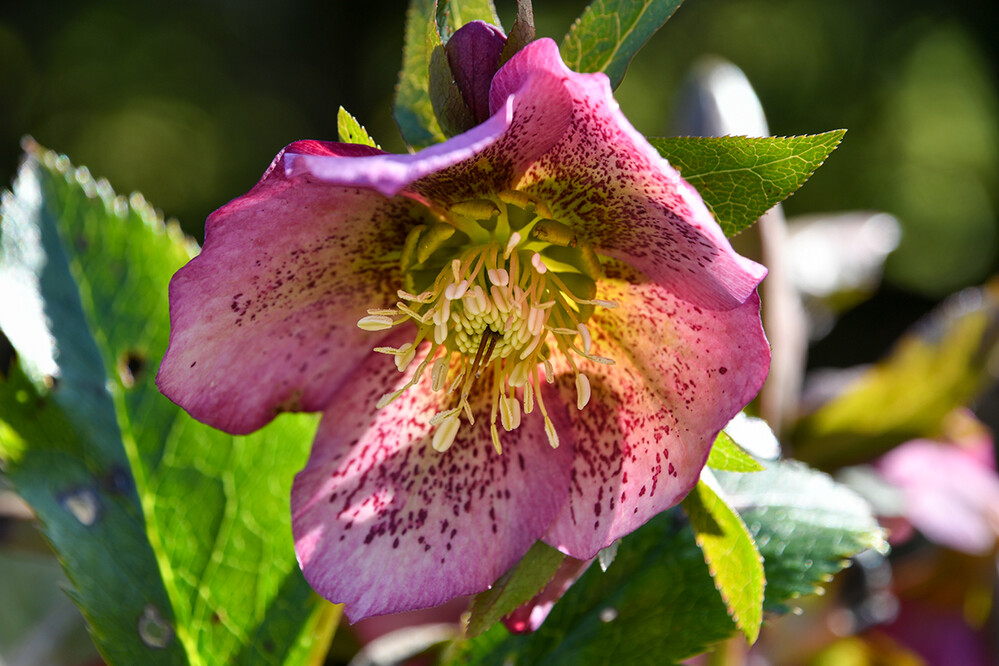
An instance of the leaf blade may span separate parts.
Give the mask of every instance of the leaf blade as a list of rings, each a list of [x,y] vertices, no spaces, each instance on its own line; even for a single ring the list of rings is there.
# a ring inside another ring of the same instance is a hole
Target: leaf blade
[[[718,436],[710,452],[706,465],[710,468],[720,470],[738,472],[752,472],[761,471],[765,468],[733,440],[726,432],[722,431]]]
[[[820,134],[795,137],[708,137],[649,138],[650,142],[700,194],[727,236],[732,237],[749,227],[766,211],[795,192],[815,171],[840,143],[847,130],[836,130]]]
[[[476,596],[473,602],[467,629],[467,636],[477,636],[521,605],[529,601],[552,579],[565,556],[539,540],[512,569],[501,577],[492,588]]]
[[[127,663],[135,658],[155,664],[186,664],[188,659],[182,644],[174,638],[172,606],[159,576],[155,555],[147,542],[141,503],[128,471],[129,463],[116,421],[113,400],[106,388],[103,364],[95,340],[88,335],[85,315],[51,209],[46,204],[50,178],[74,178],[69,163],[49,154],[29,153],[19,170],[12,194],[5,191],[0,216],[0,325],[18,354],[18,360],[0,383],[0,463],[21,496],[33,507],[74,588],[71,595],[87,619],[99,650],[110,663]],[[138,631],[140,619],[153,614],[164,632],[151,642]]]
[[[604,72],[610,79],[612,89],[619,85],[632,58],[643,45],[672,15],[683,0],[595,0],[574,23],[560,45],[560,52],[565,63],[572,69],[581,73]]]
[[[695,539],[703,554],[715,584],[733,620],[751,645],[757,640],[762,622],[765,581],[763,559],[743,521],[708,484],[701,480],[683,502],[695,534]]]
[[[290,663],[328,639],[331,621],[322,624],[327,636],[317,632],[329,606],[313,594],[298,570],[292,546],[289,499],[292,476],[305,461],[317,420],[311,416],[286,416],[251,436],[233,437],[197,423],[158,392],[153,381],[169,337],[167,285],[172,275],[197,249],[176,230],[166,226],[140,197],[117,198],[106,183],[95,183],[84,170],[71,170],[67,161],[37,147],[27,158],[49,190],[39,199],[48,211],[55,242],[66,258],[63,282],[76,292],[82,316],[72,319],[75,337],[89,339],[94,348],[89,388],[62,381],[58,391],[67,396],[90,395],[99,387],[118,459],[116,484],[126,483],[136,497],[136,517],[142,523],[130,533],[137,552],[152,550],[153,568],[145,567],[142,581],[107,581],[104,590],[162,588],[165,601],[153,605],[155,615],[140,607],[127,622],[118,617],[117,631],[133,632],[140,617],[149,631],[169,621],[177,663],[219,663],[239,656],[241,662]],[[92,415],[69,402],[63,411],[80,416],[65,428],[71,435],[93,431]],[[43,447],[46,433],[27,432],[21,443],[22,457]],[[90,543],[84,538],[56,547],[67,558]],[[109,659],[112,663],[146,662],[136,651]],[[49,483],[42,474],[34,502],[44,504]],[[76,447],[83,458],[97,456],[87,441]],[[58,163],[66,164],[62,172],[53,168]],[[96,487],[89,481],[80,488]]]
[[[342,106],[340,106],[337,114],[338,138],[340,142],[360,144],[380,149],[380,147],[371,137],[365,128],[359,123],[355,117],[351,114]]]
[[[435,116],[429,95],[429,70],[431,54],[435,45],[428,38],[428,32],[437,33],[436,13],[437,9],[437,0],[412,0],[407,11],[402,63],[396,86],[393,107],[393,116],[404,139],[410,147],[417,149],[446,140]],[[439,34],[436,41],[440,42]]]
[[[802,596],[819,592],[821,586],[844,567],[847,558],[867,548],[883,552],[887,550],[885,535],[873,515],[870,506],[850,489],[833,481],[830,476],[794,461],[766,464],[767,469],[753,474],[715,473],[730,505],[737,509],[763,556],[767,583],[764,606],[769,611],[786,612],[790,601]]]

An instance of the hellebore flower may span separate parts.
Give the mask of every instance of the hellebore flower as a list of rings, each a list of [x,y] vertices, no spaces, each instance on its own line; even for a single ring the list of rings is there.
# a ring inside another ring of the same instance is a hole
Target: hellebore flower
[[[292,520],[299,562],[312,587],[332,601],[345,603],[350,620],[439,604],[452,598],[485,590],[539,539],[584,560],[683,498],[696,482],[718,431],[757,393],[767,373],[770,352],[760,324],[757,286],[766,270],[735,253],[697,194],[628,123],[615,104],[606,76],[574,74],[564,66],[551,39],[527,45],[496,73],[489,90],[490,117],[467,132],[414,155],[392,155],[363,145],[296,141],[279,154],[256,187],[209,216],[203,250],[170,283],[172,338],[157,379],[163,392],[200,420],[232,433],[253,432],[287,409],[324,412],[307,466],[296,478],[292,493]]]

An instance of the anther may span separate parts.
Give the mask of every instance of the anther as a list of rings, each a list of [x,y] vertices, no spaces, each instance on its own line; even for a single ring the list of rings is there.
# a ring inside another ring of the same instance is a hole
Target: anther
[[[508,260],[513,252],[514,248],[519,244],[522,238],[519,232],[513,232],[510,236],[507,244],[504,251],[504,259]]]
[[[370,332],[386,330],[392,327],[396,323],[393,319],[384,315],[368,315],[360,319],[357,323],[358,328]]]
[[[588,327],[584,323],[580,323],[577,327],[578,332],[582,340],[584,353],[590,354],[592,341]]]
[[[453,414],[445,418],[434,433],[432,441],[432,447],[437,451],[442,453],[448,450],[454,442],[460,425],[459,415]]]
[[[587,376],[583,373],[576,373],[575,383],[577,392],[577,409],[582,410],[588,403],[591,396],[591,387]]]

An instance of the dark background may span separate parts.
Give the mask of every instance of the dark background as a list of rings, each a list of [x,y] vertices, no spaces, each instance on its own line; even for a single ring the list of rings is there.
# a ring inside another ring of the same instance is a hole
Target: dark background
[[[999,240],[995,210],[999,188],[999,101],[996,90],[997,43],[988,3],[891,0],[689,0],[638,55],[617,94],[626,115],[646,135],[668,135],[675,95],[692,63],[706,54],[719,54],[741,67],[756,87],[775,135],[795,135],[849,127],[847,139],[812,181],[785,205],[789,216],[861,209],[888,211],[900,219],[904,234],[901,246],[888,261],[886,286],[876,298],[847,318],[844,342],[819,345],[815,362],[841,364],[875,358],[905,325],[950,291],[984,281],[996,268]],[[28,134],[110,181],[119,193],[136,190],[200,240],[206,215],[253,185],[280,147],[299,138],[336,139],[336,111],[341,104],[359,119],[386,150],[404,150],[389,111],[401,53],[405,1],[354,2],[301,0],[277,3],[236,0],[145,2],[51,0],[37,3],[8,2],[0,6],[0,182],[9,182],[17,166],[20,136]],[[586,2],[535,0],[539,35],[560,39]],[[497,2],[505,26],[511,25],[514,2]]]

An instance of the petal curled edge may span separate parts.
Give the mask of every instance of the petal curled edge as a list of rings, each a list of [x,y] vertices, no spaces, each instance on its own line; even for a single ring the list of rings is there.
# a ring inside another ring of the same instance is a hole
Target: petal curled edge
[[[551,450],[540,418],[525,418],[519,430],[502,434],[503,455],[497,455],[490,444],[488,407],[480,399],[474,427],[463,422],[452,447],[442,454],[431,448],[432,429],[426,421],[444,406],[437,404],[442,394],[430,391],[428,370],[418,384],[382,410],[373,410],[378,397],[409,379],[399,374],[390,359],[370,359],[334,399],[322,420],[308,464],[296,478],[292,490],[292,522],[298,559],[307,580],[317,592],[333,602],[342,603],[351,622],[367,617],[438,605],[453,598],[485,590],[531,548],[556,515],[567,497],[572,454],[571,445]]]
[[[435,173],[453,165],[473,158],[495,142],[509,127],[512,121],[513,105],[512,100],[483,123],[443,143],[435,145],[413,154],[382,154],[364,157],[348,157],[306,154],[289,151],[284,162],[288,177],[307,174],[329,184],[373,189],[389,197],[394,196],[419,178]]]
[[[584,359],[577,364],[590,377],[592,392],[590,403],[572,418],[570,431],[564,438],[574,441],[575,455],[569,501],[543,540],[575,558],[588,559],[620,537],[635,530],[658,513],[678,503],[696,483],[717,433],[759,392],[768,372],[770,352],[760,321],[758,296],[753,292],[741,306],[725,311],[709,311],[684,301],[628,267],[613,261],[607,268],[608,277],[600,283],[602,297],[618,301],[620,308],[598,312],[590,321],[594,353],[614,359],[615,365],[602,367]],[[555,385],[563,403],[573,404],[576,399],[573,376],[566,372]]]
[[[171,339],[156,380],[162,392],[197,419],[237,435],[259,429],[283,410],[322,411],[340,384],[379,341],[379,336],[358,329],[356,323],[370,307],[386,307],[396,299],[398,259],[388,253],[403,244],[411,202],[401,199],[390,200],[373,191],[329,186],[308,175],[291,179],[285,176],[284,160],[289,151],[304,154],[359,156],[381,152],[358,145],[300,141],[281,151],[256,187],[213,213],[206,222],[206,241],[200,254],[179,271],[170,282]]]
[[[697,193],[626,120],[614,99],[608,78],[602,74],[578,74],[566,68],[553,41],[544,38],[528,45],[498,71],[491,90],[493,105],[541,71],[559,79],[572,100],[571,122],[560,141],[528,167],[517,186],[545,201],[558,219],[571,225],[579,234],[594,244],[598,252],[624,261],[686,300],[713,309],[733,308],[743,304],[766,274],[766,269],[736,253]]]
[[[490,121],[510,110],[511,120],[507,128],[493,143],[470,158],[414,181],[408,191],[415,198],[444,207],[457,202],[484,196],[492,196],[501,191],[513,188],[526,169],[561,140],[572,119],[572,101],[560,75],[547,69],[535,68],[523,73],[516,86],[505,91],[501,98],[496,98],[496,77],[490,90],[490,106],[493,114]],[[517,60],[519,53],[499,71],[504,70]],[[461,137],[455,137],[441,146],[445,146]]]

